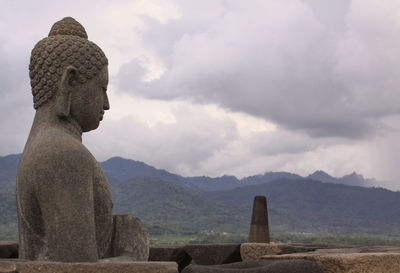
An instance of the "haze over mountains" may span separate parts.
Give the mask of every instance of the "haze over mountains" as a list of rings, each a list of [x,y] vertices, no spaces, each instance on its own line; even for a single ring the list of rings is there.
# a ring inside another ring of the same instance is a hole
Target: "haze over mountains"
[[[380,188],[366,188],[375,182],[355,173],[339,178],[332,177],[322,171],[318,171],[306,177],[284,172],[271,172],[239,179],[233,176],[224,176],[216,178],[204,177],[186,177],[160,170],[141,162],[114,157],[100,164],[109,181],[113,196],[115,213],[131,213],[141,218],[149,229],[151,234],[173,233],[177,234],[196,233],[204,231],[212,231],[246,234],[250,223],[252,201],[255,195],[267,195],[271,229],[273,233],[294,233],[298,232],[315,233],[361,233],[374,234],[378,233],[400,235],[400,192],[394,192]],[[16,236],[15,183],[15,178],[20,155],[0,156],[0,238]]]
[[[352,174],[346,175],[340,178],[333,177],[323,171],[319,170],[305,177],[296,174],[285,172],[266,172],[265,174],[246,177],[239,180],[235,176],[225,175],[221,177],[212,178],[207,176],[189,177],[185,177],[155,168],[142,162],[118,157],[114,157],[100,163],[100,165],[107,176],[121,181],[133,178],[145,177],[152,178],[156,178],[176,183],[193,189],[197,188],[204,191],[209,191],[226,190],[245,186],[262,184],[279,179],[287,179],[291,180],[305,178],[328,183],[340,184],[352,186],[371,187],[377,184],[376,179],[366,179],[361,175],[354,172]],[[0,189],[6,185],[5,181],[12,182],[15,180],[19,159],[21,154],[0,157]]]
[[[173,174],[166,171],[157,169],[142,162],[132,160],[124,159],[120,157],[113,157],[106,161],[99,163],[107,176],[120,180],[125,180],[129,178],[146,177],[158,178],[164,180],[174,182],[178,182],[182,185],[192,188],[197,188],[204,191],[213,191],[233,189],[239,187],[262,184],[279,179],[287,179],[291,180],[305,178],[328,183],[341,184],[355,186],[370,187],[376,185],[375,179],[366,179],[361,175],[354,172],[341,178],[335,178],[324,172],[319,170],[306,177],[302,177],[299,175],[286,172],[267,172],[262,175],[256,175],[243,178],[239,180],[235,176],[225,175],[221,177],[213,178],[205,176],[191,177],[183,177],[179,175]]]

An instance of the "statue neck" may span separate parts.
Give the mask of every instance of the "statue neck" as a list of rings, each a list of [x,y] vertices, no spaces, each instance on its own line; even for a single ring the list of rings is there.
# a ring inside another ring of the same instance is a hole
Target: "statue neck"
[[[66,118],[61,118],[56,114],[55,107],[46,104],[41,106],[36,112],[31,131],[30,135],[34,134],[39,131],[43,129],[50,128],[61,130],[75,138],[81,142],[82,142],[82,127],[78,124],[76,120],[70,117]]]

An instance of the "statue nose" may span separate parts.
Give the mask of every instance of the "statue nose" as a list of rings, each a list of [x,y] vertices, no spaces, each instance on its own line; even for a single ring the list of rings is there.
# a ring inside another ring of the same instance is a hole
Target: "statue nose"
[[[103,109],[105,110],[109,110],[110,108],[108,97],[106,93],[104,94],[104,98]]]

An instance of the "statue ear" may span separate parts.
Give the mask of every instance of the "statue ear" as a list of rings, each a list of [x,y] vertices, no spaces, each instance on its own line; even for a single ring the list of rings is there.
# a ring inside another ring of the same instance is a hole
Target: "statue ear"
[[[77,69],[73,66],[68,66],[64,71],[62,75],[59,87],[56,104],[57,114],[60,118],[66,118],[69,116],[70,112],[71,101],[71,97],[73,86],[73,82],[74,78],[77,74]]]

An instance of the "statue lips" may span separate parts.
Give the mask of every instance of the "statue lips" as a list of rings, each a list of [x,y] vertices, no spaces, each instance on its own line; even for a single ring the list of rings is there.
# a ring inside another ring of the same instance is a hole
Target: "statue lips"
[[[103,120],[104,110],[100,112],[100,115],[99,120],[102,121]]]

